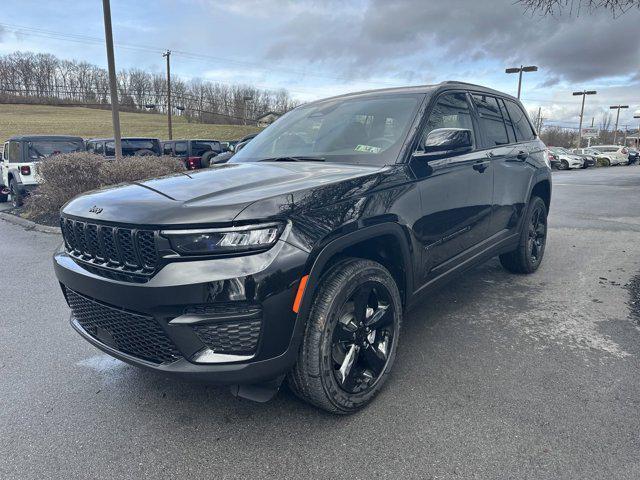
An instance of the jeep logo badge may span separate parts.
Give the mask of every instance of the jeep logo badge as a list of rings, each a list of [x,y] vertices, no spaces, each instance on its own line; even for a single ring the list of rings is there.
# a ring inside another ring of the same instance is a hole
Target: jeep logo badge
[[[95,205],[88,211],[91,213],[100,214],[103,210],[103,208],[98,207]]]

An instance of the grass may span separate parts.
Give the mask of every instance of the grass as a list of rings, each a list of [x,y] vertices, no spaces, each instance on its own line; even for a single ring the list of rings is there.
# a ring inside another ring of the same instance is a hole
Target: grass
[[[84,138],[101,137],[113,137],[111,111],[90,108],[37,105],[0,104],[0,141],[4,141],[13,135],[24,134],[63,134],[79,136]],[[182,118],[173,116],[173,138],[210,138],[220,140],[238,139],[247,134],[262,130],[258,127],[252,126],[189,123]],[[120,116],[122,135],[160,138],[165,140],[168,136],[167,127],[167,117],[161,114],[120,112]]]

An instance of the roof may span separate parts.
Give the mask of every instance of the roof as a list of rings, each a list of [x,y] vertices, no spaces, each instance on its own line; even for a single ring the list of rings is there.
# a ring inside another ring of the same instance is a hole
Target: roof
[[[59,135],[17,135],[9,138],[10,141],[25,141],[48,140],[62,140],[83,141],[82,137],[75,136]]]
[[[264,118],[270,115],[278,116],[278,117],[283,115],[282,113],[271,111],[267,111],[256,118],[255,120],[259,121],[259,120]]]
[[[220,140],[212,139],[172,139],[170,140],[162,140],[160,141],[164,143],[169,142],[183,142],[187,141],[200,142],[220,142]]]
[[[468,90],[472,90],[484,93],[503,96],[517,101],[516,98],[510,95],[488,87],[460,81],[445,81],[438,84],[400,87],[395,87],[348,93],[311,102],[303,105],[308,105],[334,99],[357,97],[376,96],[391,94],[430,94],[436,91],[454,89],[458,88]]]
[[[121,140],[155,140],[159,141],[159,139],[158,138],[148,137],[121,137]],[[86,140],[88,141],[112,141],[115,139],[112,137],[110,138],[92,138]]]

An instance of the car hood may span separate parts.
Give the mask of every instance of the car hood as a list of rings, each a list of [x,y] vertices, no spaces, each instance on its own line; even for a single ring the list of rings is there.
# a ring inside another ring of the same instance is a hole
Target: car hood
[[[247,207],[257,201],[277,197],[278,202],[271,202],[271,209],[264,216],[277,214],[283,205],[277,204],[287,197],[290,205],[295,203],[295,197],[310,190],[326,188],[336,183],[369,177],[379,171],[381,167],[314,162],[255,162],[253,163],[223,164],[207,169],[182,173],[151,180],[120,185],[86,193],[68,202],[62,210],[65,215],[108,222],[141,225],[181,225],[231,222]]]

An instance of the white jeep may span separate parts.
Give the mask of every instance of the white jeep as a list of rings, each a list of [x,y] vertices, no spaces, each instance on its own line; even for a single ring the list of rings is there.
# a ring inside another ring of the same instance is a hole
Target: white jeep
[[[10,138],[4,145],[0,167],[1,172],[0,181],[0,202],[6,202],[10,194],[13,206],[17,207],[21,205],[25,195],[40,183],[36,170],[37,163],[50,156],[61,153],[67,153],[84,150],[84,142],[82,138],[70,136],[38,135],[22,135]]]

